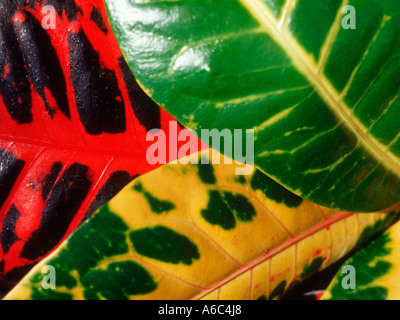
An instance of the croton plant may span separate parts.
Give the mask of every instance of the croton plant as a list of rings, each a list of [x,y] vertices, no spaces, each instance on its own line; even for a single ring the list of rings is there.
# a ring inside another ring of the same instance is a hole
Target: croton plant
[[[0,295],[6,299],[156,299],[266,300],[298,298],[311,295],[324,299],[400,299],[400,166],[400,2],[387,0],[0,0]],[[227,143],[240,130],[254,134],[250,150],[241,139],[240,151],[253,151],[253,161],[243,161],[242,152],[232,154]],[[201,134],[206,129],[224,133],[225,147],[216,146]],[[150,149],[158,160],[161,152],[169,154],[168,161],[149,160]],[[251,169],[249,174],[237,174],[244,165]]]

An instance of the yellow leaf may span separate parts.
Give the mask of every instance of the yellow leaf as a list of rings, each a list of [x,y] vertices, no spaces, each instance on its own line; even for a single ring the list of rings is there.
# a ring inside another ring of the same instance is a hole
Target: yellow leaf
[[[59,247],[57,251],[36,266],[6,298],[11,299],[249,299],[278,298],[290,285],[335,262],[355,247],[360,238],[365,239],[370,233],[372,226],[382,227],[388,225],[397,215],[382,213],[360,214],[331,210],[306,201],[291,193],[256,169],[251,176],[236,176],[235,170],[240,164],[223,164],[226,159],[214,151],[207,150],[189,157],[192,163],[197,159],[202,164],[169,164],[162,167],[133,181]],[[48,278],[41,271],[45,265],[55,266],[57,285],[55,290],[42,288],[42,283]],[[219,157],[222,164],[206,164],[204,160],[211,157],[212,163]]]

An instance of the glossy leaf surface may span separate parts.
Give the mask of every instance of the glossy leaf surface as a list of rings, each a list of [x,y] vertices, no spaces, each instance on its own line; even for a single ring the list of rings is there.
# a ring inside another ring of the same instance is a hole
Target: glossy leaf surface
[[[391,0],[302,0],[222,0],[176,1],[106,0],[113,30],[135,76],[148,94],[186,126],[196,130],[200,133],[201,129],[255,129],[255,163],[258,168],[299,196],[328,207],[355,212],[370,212],[384,209],[398,203],[400,191],[400,132],[398,122],[400,111],[399,87],[400,65],[398,54],[400,42],[400,2]],[[347,5],[353,6],[356,13],[353,17],[346,14]],[[348,24],[350,19],[355,19],[355,29],[342,28]]]
[[[84,224],[50,256],[35,267],[9,295],[8,299],[270,299],[277,298],[290,286],[338,260],[351,250],[356,244],[369,238],[371,226],[376,225],[376,230],[388,225],[397,215],[384,213],[358,214],[335,211],[308,202],[291,193],[257,170],[252,176],[240,177],[235,175],[236,164],[205,164],[209,151],[204,151],[199,155],[191,155],[192,160],[204,160],[199,164],[169,164],[134,180]],[[53,266],[56,270],[57,290],[44,290],[41,285],[45,275],[42,271],[45,265]]]
[[[397,223],[381,236],[370,244],[364,249],[357,253],[348,260],[341,269],[321,299],[348,300],[400,300],[400,283],[399,279],[400,273],[399,265],[400,257],[400,223]],[[347,268],[343,269],[346,265],[353,268],[351,271]],[[354,282],[354,287],[349,286]]]
[[[142,92],[129,70],[108,24],[103,0],[50,1],[1,1],[0,6],[0,234],[0,278],[16,281],[28,271],[31,266],[47,254],[86,218],[107,201],[136,176],[155,168],[146,161],[146,136],[149,129],[160,128],[168,132],[168,120],[173,119]],[[44,29],[41,24],[50,12],[41,9],[46,5],[53,5],[55,9],[55,29]]]

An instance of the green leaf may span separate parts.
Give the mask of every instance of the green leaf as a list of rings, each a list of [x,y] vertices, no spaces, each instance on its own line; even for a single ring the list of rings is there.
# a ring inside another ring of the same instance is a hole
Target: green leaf
[[[400,243],[400,223],[398,222],[377,239],[351,257],[341,268],[321,299],[342,300],[396,300],[400,299],[400,285],[399,281],[400,271],[399,265]],[[354,279],[350,280],[350,273],[345,270],[343,266],[350,266],[354,268]],[[348,287],[351,281],[355,282],[353,287]]]
[[[53,254],[37,265],[8,295],[7,299],[244,299],[277,299],[287,290],[314,273],[327,267],[345,255],[357,244],[390,225],[399,214],[374,213],[366,214],[342,212],[322,207],[299,198],[294,207],[293,202],[281,200],[296,197],[257,171],[251,176],[238,180],[236,174],[237,164],[192,164],[196,160],[209,157],[209,149],[189,157],[191,164],[169,164],[134,180],[67,239]],[[42,284],[46,274],[41,273],[45,265],[53,266],[56,271],[56,289],[43,289]],[[173,209],[160,213],[153,199],[173,204]],[[253,182],[256,176],[258,182],[255,189]],[[264,190],[273,190],[272,197]]]
[[[399,201],[400,187],[400,129],[398,122],[400,111],[399,87],[400,63],[398,56],[400,45],[400,2],[391,0],[224,0],[172,1],[106,0],[110,20],[116,36],[133,73],[147,93],[159,104],[173,115],[184,125],[197,131],[200,137],[201,129],[255,129],[255,166],[302,198],[333,208],[356,212],[369,212],[387,208]],[[356,29],[342,29],[342,8],[346,5],[353,5],[356,11]]]

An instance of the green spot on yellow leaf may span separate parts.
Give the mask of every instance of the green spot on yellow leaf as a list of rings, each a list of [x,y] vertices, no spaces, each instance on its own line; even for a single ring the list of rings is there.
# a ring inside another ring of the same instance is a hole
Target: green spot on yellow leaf
[[[309,276],[313,273],[319,270],[323,263],[323,258],[321,257],[317,257],[310,263],[312,264],[306,264],[300,276],[303,279],[307,278]]]
[[[235,228],[236,224],[235,218],[232,212],[224,201],[219,191],[213,190],[209,192],[209,201],[207,209],[203,209],[201,212],[202,216],[205,220],[211,224],[221,226],[223,229],[228,230]]]
[[[33,288],[32,290],[32,294],[31,296],[32,300],[72,300],[73,297],[72,294],[60,292],[51,289],[45,290],[42,288]]]
[[[86,289],[83,293],[85,300],[100,300],[97,294],[94,292],[90,290]]]
[[[122,219],[109,210],[107,205],[101,208],[92,218],[89,223],[84,223],[69,241],[67,247],[60,253],[58,257],[54,259],[54,266],[56,267],[58,275],[63,277],[63,270],[77,270],[81,275],[89,271],[89,269],[94,267],[105,257],[110,257],[128,252],[125,232],[129,229]],[[101,234],[95,230],[102,230]]]
[[[235,181],[239,183],[244,185],[244,184],[248,183],[247,182],[244,176],[240,175],[242,176],[237,176],[235,179]]]
[[[175,209],[175,205],[169,201],[163,200],[158,199],[155,197],[150,193],[146,191],[140,183],[136,183],[133,187],[133,189],[139,192],[143,193],[143,194],[147,200],[153,212],[157,214],[161,214],[165,212],[168,212],[174,209]]]
[[[216,178],[214,174],[214,169],[211,164],[207,163],[205,163],[205,157],[203,157],[202,156],[201,161],[198,165],[198,173],[200,178],[203,183],[210,184],[215,184],[216,182]]]
[[[270,300],[272,300],[280,296],[284,293],[287,283],[287,281],[286,280],[282,280],[284,281],[280,282],[278,286],[272,291],[270,296]]]
[[[233,229],[236,225],[235,215],[239,221],[246,222],[251,222],[256,215],[256,210],[248,199],[244,196],[240,194],[234,194],[231,192],[221,192],[217,190],[213,190],[209,192],[209,202],[207,208],[202,210],[201,213],[205,220],[214,225],[218,225],[227,230]]]
[[[224,192],[224,197],[230,209],[235,212],[236,216],[239,220],[243,222],[247,222],[252,221],[253,217],[256,216],[256,212],[253,206],[248,199],[244,196],[240,194],[233,194],[229,192]]]
[[[87,292],[97,292],[107,299],[114,300],[128,300],[130,295],[146,294],[155,290],[157,286],[148,271],[138,264],[132,261],[124,261],[111,263],[106,270],[93,270],[84,275],[81,279],[83,285],[90,291]],[[88,294],[93,298],[93,294]]]
[[[130,233],[130,238],[136,251],[142,255],[165,262],[176,264],[182,263],[190,266],[194,260],[198,260],[200,256],[197,246],[186,237],[170,229],[163,226],[156,226],[158,227],[141,229]]]
[[[255,190],[260,190],[264,193],[266,197],[271,199],[278,203],[283,203],[292,208],[296,208],[301,204],[303,200],[299,197],[286,189],[261,172],[257,170],[254,174],[251,180],[251,187]]]

